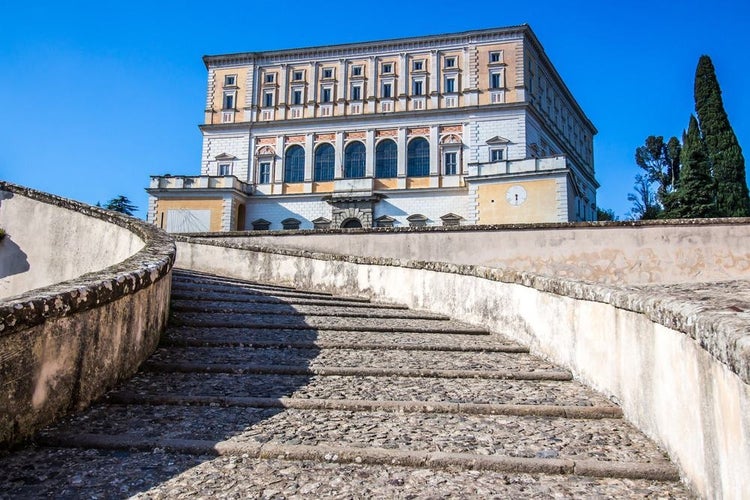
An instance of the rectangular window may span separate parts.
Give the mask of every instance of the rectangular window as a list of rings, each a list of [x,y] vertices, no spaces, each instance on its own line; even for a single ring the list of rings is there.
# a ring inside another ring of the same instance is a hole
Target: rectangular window
[[[490,59],[489,59],[491,63],[495,63],[502,62],[502,51],[493,51],[495,52],[490,52]]]
[[[498,72],[494,72],[490,74],[490,88],[493,89],[499,89],[503,87],[502,81],[502,77],[501,73]]]
[[[331,68],[324,68],[323,71],[323,78],[328,79],[329,79],[333,77],[333,69]]]
[[[413,81],[412,94],[415,95],[423,95],[423,81],[421,80],[415,80]]]
[[[224,94],[223,107],[223,109],[234,109],[234,100],[235,96],[233,92],[232,93],[228,93]]]
[[[265,83],[271,84],[275,82],[275,73],[267,73],[265,76]]]
[[[356,66],[352,66],[352,70],[351,72],[352,76],[361,76],[362,74],[362,66],[360,65]]]
[[[413,67],[412,65],[413,71],[420,71],[424,69],[424,61],[422,60],[417,60],[413,61]]]
[[[444,156],[444,163],[445,175],[456,175],[457,171],[457,152],[446,152]]]
[[[448,57],[446,58],[445,59],[445,67],[447,68],[451,68],[455,67],[456,63],[456,58],[454,57]]]
[[[331,102],[332,96],[332,89],[330,88],[323,88],[322,91],[321,96],[321,100],[323,103],[327,103]]]
[[[389,74],[393,72],[393,64],[391,63],[383,63],[382,66],[382,73],[387,74]]]
[[[301,105],[302,103],[302,90],[295,90],[293,91],[292,100],[294,105]]]
[[[455,91],[455,77],[447,77],[445,80],[445,85],[444,92],[447,93],[454,93]]]
[[[259,170],[259,184],[269,184],[270,182],[271,162],[261,162]]]
[[[490,152],[490,161],[492,162],[496,162],[503,161],[504,151],[503,149],[492,149]]]
[[[384,83],[382,87],[382,97],[385,98],[391,98],[392,96],[392,84],[390,83]]]
[[[273,92],[266,92],[264,93],[263,102],[263,106],[266,107],[272,107],[274,99],[273,98]]]
[[[222,163],[224,164],[219,164],[218,171],[218,175],[221,176],[227,176],[231,174],[231,165],[227,163]]]
[[[224,82],[224,86],[235,86],[236,82],[236,75],[225,75]]]
[[[294,71],[293,74],[293,81],[302,81],[304,77],[304,72],[302,71]]]
[[[361,100],[362,96],[362,87],[358,85],[354,85],[351,89],[351,100],[356,101],[357,101]]]

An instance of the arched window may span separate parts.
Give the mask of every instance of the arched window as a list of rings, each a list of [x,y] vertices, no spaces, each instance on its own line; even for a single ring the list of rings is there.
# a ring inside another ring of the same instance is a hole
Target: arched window
[[[376,155],[375,178],[392,178],[397,176],[397,144],[392,140],[384,140],[379,142],[376,148]]]
[[[363,143],[359,142],[352,142],[345,148],[344,178],[360,178],[365,176],[365,147]]]
[[[304,178],[305,160],[305,154],[304,149],[300,146],[294,145],[287,150],[285,154],[284,171],[284,182],[293,183],[303,182]]]
[[[331,144],[324,143],[317,147],[315,151],[314,168],[314,181],[330,181],[334,179],[334,175],[335,153],[334,148]]]
[[[407,153],[407,176],[412,177],[420,177],[429,176],[430,168],[429,162],[430,158],[429,144],[427,140],[423,138],[415,138],[408,144]]]

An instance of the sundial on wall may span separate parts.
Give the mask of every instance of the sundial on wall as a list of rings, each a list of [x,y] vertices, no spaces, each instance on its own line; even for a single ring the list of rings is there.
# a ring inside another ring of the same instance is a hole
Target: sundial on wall
[[[527,196],[527,192],[522,186],[518,185],[514,185],[509,188],[506,193],[506,199],[508,203],[512,206],[519,206],[525,202]]]

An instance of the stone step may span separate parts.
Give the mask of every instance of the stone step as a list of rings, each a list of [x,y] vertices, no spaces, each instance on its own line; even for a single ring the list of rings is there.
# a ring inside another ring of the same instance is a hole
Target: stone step
[[[532,498],[691,498],[679,482],[644,479],[618,479],[570,474],[547,474],[449,468],[410,467],[396,465],[355,463],[343,463],[335,452],[321,461],[305,460],[287,461],[275,457],[264,459],[227,453],[226,448],[219,447],[224,456],[215,447],[203,454],[173,453],[164,448],[145,448],[145,452],[125,449],[28,448],[1,459],[0,490],[10,498],[124,498],[138,495],[137,498],[426,498]],[[584,469],[573,467],[573,473]]]
[[[476,378],[522,380],[554,380],[563,381],[572,380],[572,376],[569,372],[560,370],[537,371],[487,370],[458,370],[395,368],[319,366],[262,364],[240,363],[233,364],[217,363],[210,364],[189,362],[163,362],[148,360],[142,366],[143,370],[164,373],[170,372],[189,373],[219,373],[252,374],[302,375],[309,376],[315,375],[326,376],[373,376],[380,377],[384,376],[434,378],[455,378],[459,379]]]
[[[628,477],[676,479],[675,468],[667,462],[663,453],[641,434],[621,419],[584,419],[507,415],[478,415],[442,413],[401,413],[378,411],[311,410],[235,407],[132,405],[117,408],[113,405],[96,405],[84,416],[73,417],[41,434],[39,442],[59,446],[77,446],[98,447],[109,439],[122,440],[117,446],[131,450],[140,441],[145,449],[169,447],[168,442],[209,443],[213,446],[226,446],[252,455],[253,448],[276,447],[275,455],[254,455],[262,459],[290,454],[292,459],[322,459],[322,450],[337,449],[339,455],[360,453],[364,463],[373,463],[363,457],[383,453],[390,459],[399,455],[448,454],[457,460],[443,464],[464,468],[486,459],[492,462],[506,460],[538,460],[538,467],[556,467],[559,460],[590,462],[614,466],[604,472],[611,477],[624,477],[616,470],[630,463],[638,472]],[[312,455],[305,457],[291,451],[300,445]],[[672,470],[670,477],[659,474],[650,475],[649,470]],[[571,469],[562,470],[541,469],[536,472],[573,473]],[[189,453],[207,453],[205,449],[187,448]],[[432,466],[422,461],[418,463],[400,463],[412,466]],[[502,467],[486,466],[491,470],[510,470]]]
[[[170,396],[174,395],[274,399],[279,398],[349,400],[434,402],[465,404],[580,406],[616,407],[601,395],[577,383],[569,381],[473,378],[468,379],[424,378],[391,376],[333,375],[326,376],[316,375],[248,374],[192,372],[142,372],[121,386],[121,390],[146,396]]]
[[[365,317],[310,316],[216,313],[190,313],[177,311],[170,316],[170,323],[175,326],[238,328],[268,328],[272,329],[333,330],[361,331],[372,332],[411,332],[458,333],[470,335],[485,335],[489,334],[488,330],[454,321],[449,321],[438,319],[416,319]]]
[[[297,304],[327,306],[339,306],[353,308],[369,308],[373,309],[380,308],[408,310],[406,306],[397,304],[374,302],[360,299],[356,300],[349,300],[343,297],[330,297],[312,298],[302,295],[290,297],[286,296],[254,294],[221,293],[207,292],[197,295],[192,292],[173,290],[171,296],[173,300],[182,300],[205,304],[216,304],[220,306],[227,303],[254,304]]]
[[[255,314],[262,315],[275,314],[297,316],[325,316],[348,317],[420,319],[449,320],[448,316],[427,312],[423,312],[407,309],[383,307],[373,308],[352,307],[337,305],[277,304],[239,303],[232,302],[224,303],[191,301],[183,300],[173,300],[171,304],[171,310],[176,312],[244,314]]]
[[[172,276],[173,282],[182,282],[202,284],[213,284],[256,287],[271,290],[279,290],[281,291],[296,290],[295,287],[255,281],[245,280],[238,278],[223,277],[214,275],[202,274],[175,269]]]
[[[104,400],[107,404],[122,405],[164,405],[242,407],[310,410],[375,411],[405,413],[449,413],[473,415],[504,415],[573,418],[580,419],[622,418],[622,410],[614,405],[596,406],[565,406],[532,404],[524,405],[467,403],[405,401],[386,401],[298,398],[269,398],[247,397],[206,396],[176,394],[163,394],[149,395],[121,390],[109,393]]]
[[[173,281],[172,287],[176,292],[184,294],[199,295],[206,293],[219,293],[240,296],[268,296],[284,298],[305,298],[328,299],[344,300],[350,302],[370,302],[369,299],[362,297],[340,297],[321,292],[304,291],[295,289],[287,290],[270,290],[254,287],[244,287],[228,285],[216,285]]]
[[[363,349],[380,349],[425,350],[479,352],[515,352],[528,353],[529,349],[496,335],[472,335],[441,333],[372,332],[329,330],[296,330],[239,328],[205,328],[184,326],[168,328],[162,340],[163,345],[188,346],[211,346],[278,347]]]
[[[371,369],[396,369],[470,371],[503,372],[559,372],[558,366],[526,353],[471,352],[443,351],[413,351],[378,349],[308,349],[284,347],[280,348],[216,347],[193,348],[187,347],[160,347],[149,360],[150,363],[190,363],[207,366],[222,365],[268,365],[306,367],[312,369],[334,367],[357,367]]]

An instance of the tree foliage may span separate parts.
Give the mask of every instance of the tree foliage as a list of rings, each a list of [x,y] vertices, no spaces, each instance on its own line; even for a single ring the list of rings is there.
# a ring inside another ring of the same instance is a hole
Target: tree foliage
[[[619,219],[615,214],[613,209],[604,209],[597,207],[596,212],[597,217],[597,221],[615,221]]]
[[[103,208],[121,213],[132,216],[137,209],[137,206],[133,205],[127,197],[123,195],[120,195],[108,201]]]
[[[648,136],[643,146],[637,148],[635,152],[635,160],[637,165],[645,171],[645,179],[650,183],[656,183],[657,187],[655,195],[657,203],[663,208],[669,209],[670,199],[669,195],[675,191],[679,180],[680,168],[680,154],[681,146],[679,141],[675,136],[665,142],[663,136]]]
[[[709,159],[704,142],[701,136],[698,123],[695,117],[691,115],[687,132],[683,134],[683,144],[681,160],[682,166],[681,177],[679,187],[674,197],[675,203],[664,215],[669,218],[702,218],[716,216],[715,189],[715,182],[711,175]]]
[[[699,60],[695,77],[695,105],[712,172],[716,182],[716,195],[717,215],[722,216],[750,216],[750,198],[746,181],[745,164],[743,155],[724,108],[720,89],[710,57],[703,55]]]
[[[645,176],[641,174],[637,174],[634,188],[636,192],[628,194],[628,201],[632,202],[633,206],[630,211],[630,217],[635,220],[657,219],[663,210],[656,200],[656,196],[652,189],[652,182]]]

